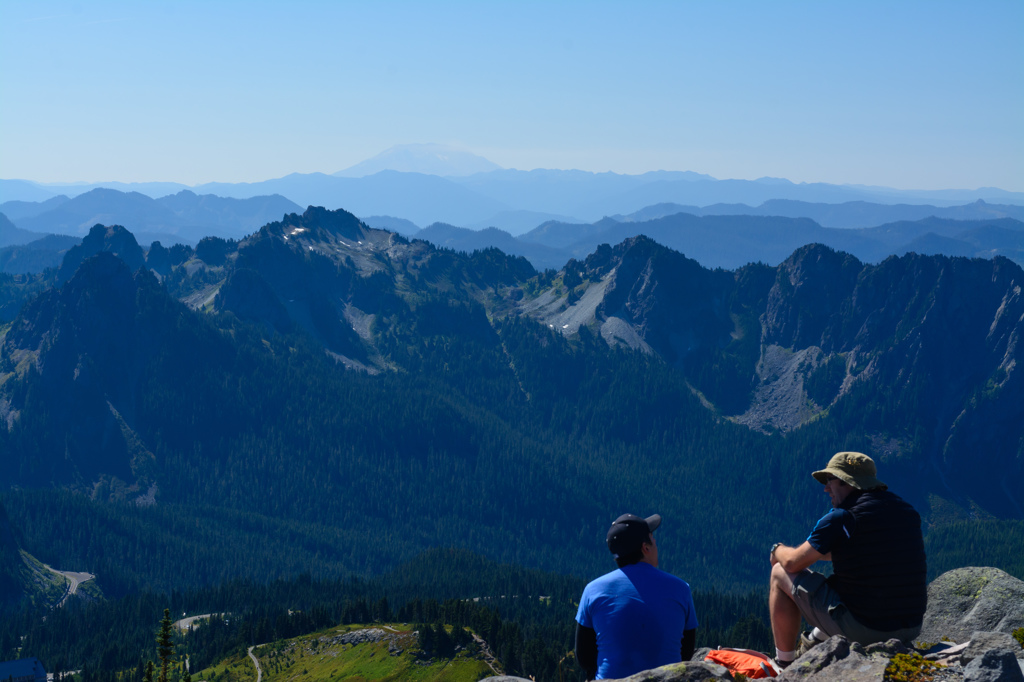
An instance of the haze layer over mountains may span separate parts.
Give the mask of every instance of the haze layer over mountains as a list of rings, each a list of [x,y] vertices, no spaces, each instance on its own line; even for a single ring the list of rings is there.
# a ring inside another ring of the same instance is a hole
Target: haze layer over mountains
[[[596,221],[606,216],[632,214],[654,204],[669,203],[703,207],[725,203],[759,207],[765,202],[778,199],[831,204],[859,201],[881,204],[924,204],[945,207],[977,202],[1024,205],[1024,193],[996,189],[904,190],[867,186],[794,183],[784,179],[722,180],[691,171],[656,171],[638,175],[538,169],[527,171],[500,168],[479,156],[438,145],[406,145],[387,150],[380,155],[332,175],[321,173],[297,174],[251,183],[209,183],[193,187],[167,182],[137,183],[101,183],[45,186],[22,180],[0,180],[0,201],[44,201],[60,195],[74,197],[99,187],[143,194],[156,199],[187,190],[199,195],[209,194],[236,199],[280,195],[303,207],[311,205],[346,209],[361,217],[390,216],[407,220],[421,227],[437,222],[477,229],[494,226],[518,236],[548,220],[583,223]]]
[[[289,213],[301,213],[306,206],[340,207],[359,215],[367,224],[463,252],[491,247],[528,258],[534,267],[560,269],[570,258],[583,259],[601,243],[613,244],[642,233],[709,266],[732,268],[751,262],[778,263],[797,247],[816,241],[853,254],[868,263],[908,252],[990,258],[999,254],[1024,264],[1024,194],[995,189],[914,191],[865,186],[794,183],[781,179],[720,180],[693,171],[658,171],[637,175],[561,170],[506,170],[476,154],[440,145],[402,145],[334,174],[296,174],[256,183],[211,183],[191,188],[169,182],[44,185],[21,180],[0,180],[0,250],[0,271],[24,273],[58,265],[65,251],[97,224],[126,226],[142,244],[195,244],[205,236],[238,240]]]

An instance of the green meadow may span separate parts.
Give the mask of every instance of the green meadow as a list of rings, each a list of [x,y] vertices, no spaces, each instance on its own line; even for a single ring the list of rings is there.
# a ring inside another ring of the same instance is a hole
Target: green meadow
[[[363,625],[348,625],[333,627],[308,635],[256,646],[252,651],[258,660],[262,671],[262,682],[350,681],[473,682],[496,673],[488,664],[483,653],[475,643],[457,652],[450,658],[425,656],[420,647],[418,636],[410,624],[391,624],[368,627]],[[193,675],[193,680],[207,682],[256,682],[257,674],[252,659],[243,652],[232,656]]]

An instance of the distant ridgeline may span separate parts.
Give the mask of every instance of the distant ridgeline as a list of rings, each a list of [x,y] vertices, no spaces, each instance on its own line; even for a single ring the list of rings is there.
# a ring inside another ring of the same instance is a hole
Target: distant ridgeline
[[[0,279],[0,310],[19,310],[0,330],[0,497],[27,551],[51,565],[94,573],[105,594],[179,589],[309,572],[316,580],[385,572],[430,547],[464,547],[492,559],[586,578],[610,568],[603,537],[611,519],[625,511],[662,514],[661,565],[703,590],[764,588],[770,544],[801,541],[828,502],[809,474],[840,449],[863,450],[878,460],[881,478],[916,505],[926,519],[931,575],[967,562],[995,566],[1024,577],[1024,475],[1023,270],[1005,257],[985,260],[909,254],[869,265],[820,245],[801,246],[778,266],[754,265],[713,271],[642,236],[607,245],[557,271],[538,272],[524,259],[489,249],[466,255],[369,227],[345,212],[310,207],[237,242],[218,238],[144,253],[125,228],[97,226],[48,273]]]
[[[878,263],[890,256],[911,253],[990,258],[999,254],[1024,266],[1024,207],[1004,206],[1010,214],[983,216],[979,212],[953,218],[956,212],[935,210],[946,218],[929,213],[911,212],[912,218],[891,218],[868,227],[824,227],[835,223],[817,222],[809,216],[830,205],[792,202],[798,206],[779,207],[777,202],[766,202],[768,212],[750,216],[748,207],[726,206],[703,209],[672,204],[652,206],[631,216],[607,217],[590,225],[550,221],[516,237],[493,227],[479,231],[436,223],[414,234],[439,246],[468,252],[493,246],[505,252],[526,257],[536,268],[560,267],[570,258],[584,259],[603,243],[615,244],[641,234],[682,253],[710,268],[737,268],[754,261],[775,265],[785,260],[796,248],[814,242],[849,253],[866,262]],[[853,215],[848,217],[856,221],[856,212],[850,204],[843,204]],[[910,206],[906,209],[931,209],[935,207]],[[900,207],[874,206],[880,210]],[[706,212],[717,208],[721,213]]]

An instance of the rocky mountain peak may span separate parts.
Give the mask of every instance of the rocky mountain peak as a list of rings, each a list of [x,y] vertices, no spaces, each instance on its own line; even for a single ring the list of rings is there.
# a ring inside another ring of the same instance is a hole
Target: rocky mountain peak
[[[818,244],[812,244],[800,248],[778,266],[776,280],[768,296],[767,306],[763,318],[763,333],[765,342],[787,347],[828,346],[828,331],[836,316],[842,312],[842,305],[849,295],[863,266],[856,258]]]
[[[605,319],[619,318],[629,323],[648,346],[671,363],[681,362],[689,353],[702,346],[725,344],[733,328],[726,305],[726,294],[735,281],[731,272],[705,270],[699,263],[642,236],[627,240],[612,249],[599,249],[586,261],[586,265],[597,273],[614,272],[597,312]]]
[[[80,244],[70,249],[65,255],[57,277],[58,284],[62,284],[72,278],[79,266],[88,258],[102,252],[108,252],[117,256],[134,272],[145,265],[145,255],[132,233],[120,225],[105,226],[98,224],[92,228]]]
[[[86,343],[89,347],[74,352],[91,353],[93,349],[105,354],[123,335],[125,322],[132,317],[129,312],[135,301],[136,284],[128,265],[113,253],[102,251],[83,261],[62,288],[47,291],[26,306],[4,339],[7,346],[37,352]]]
[[[485,158],[463,149],[441,144],[404,144],[392,147],[371,158],[334,174],[340,177],[361,177],[388,170],[410,173],[420,173],[444,176],[465,176],[502,169],[501,167]]]
[[[332,211],[318,206],[310,206],[301,214],[290,213],[280,221],[265,225],[258,234],[274,235],[289,239],[295,238],[329,240],[339,237],[351,240],[359,240],[368,228],[354,215],[342,209]]]
[[[43,404],[54,419],[75,434],[74,439],[44,448],[54,459],[34,463],[40,482],[85,483],[104,473],[128,482],[137,478],[134,471],[152,457],[132,434],[140,376],[159,345],[169,339],[177,317],[185,308],[167,295],[151,272],[142,267],[133,274],[127,264],[112,252],[102,251],[84,261],[62,288],[49,290],[27,304],[3,339],[2,353],[6,358],[34,358],[34,363],[20,363],[22,379],[35,387],[31,396],[19,399],[13,408],[23,414]],[[35,372],[24,373],[25,367],[35,368]]]

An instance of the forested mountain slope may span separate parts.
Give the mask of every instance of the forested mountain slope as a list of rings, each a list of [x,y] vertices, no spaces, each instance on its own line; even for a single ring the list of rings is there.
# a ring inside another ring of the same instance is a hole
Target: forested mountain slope
[[[27,243],[39,237],[37,234],[18,228],[4,213],[0,213],[0,247]]]
[[[808,473],[839,449],[860,449],[878,458],[883,480],[913,501],[932,522],[1021,517],[1022,493],[1011,486],[994,488],[988,471],[1019,479],[1022,467],[1021,268],[1010,262],[907,256],[870,266],[819,245],[801,248],[777,268],[754,264],[732,272],[708,269],[643,237],[604,247],[558,272],[537,273],[526,261],[491,249],[465,256],[368,227],[346,212],[313,209],[272,224],[240,242],[205,240],[193,251],[159,252],[160,278],[144,267],[133,273],[117,253],[135,251],[116,227],[93,230],[103,244],[64,283],[33,300],[4,333],[0,347],[0,451],[5,504],[35,555],[89,569],[110,593],[146,582],[173,587],[193,562],[197,583],[300,569],[324,576],[389,568],[430,546],[465,547],[497,559],[585,576],[608,569],[603,537],[609,521],[621,512],[662,513],[663,566],[703,585],[748,586],[763,583],[766,546],[776,539],[798,542],[827,503]],[[1015,526],[995,522],[988,564],[1007,563]]]
[[[19,275],[30,275],[59,267],[66,252],[80,242],[80,238],[61,235],[48,235],[23,244],[0,248],[0,273]],[[17,309],[9,315],[0,314],[0,319],[10,320]]]
[[[68,590],[68,580],[62,575],[48,568],[20,548],[14,529],[2,504],[0,504],[0,614],[7,614],[20,608],[27,609],[34,607],[38,609],[52,608],[64,598]],[[0,656],[3,652],[4,646],[0,643]]]

